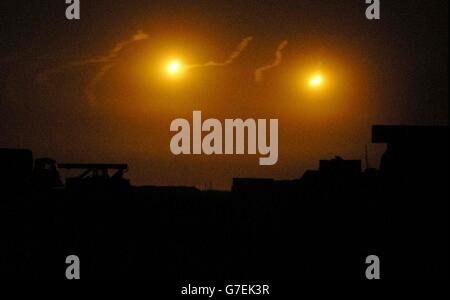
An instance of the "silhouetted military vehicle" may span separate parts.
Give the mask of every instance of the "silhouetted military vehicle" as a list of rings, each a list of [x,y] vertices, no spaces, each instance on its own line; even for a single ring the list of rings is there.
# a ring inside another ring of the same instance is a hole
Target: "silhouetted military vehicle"
[[[59,173],[57,169],[56,161],[52,159],[48,158],[35,159],[33,174],[32,179],[33,184],[37,187],[46,188],[51,188],[62,187],[63,185],[62,181],[61,181]]]
[[[70,170],[85,170],[77,177],[66,179],[66,190],[89,190],[115,188],[123,188],[130,189],[130,181],[123,178],[124,173],[128,170],[128,164],[58,164],[58,168]],[[111,169],[116,171],[111,177],[109,173]]]

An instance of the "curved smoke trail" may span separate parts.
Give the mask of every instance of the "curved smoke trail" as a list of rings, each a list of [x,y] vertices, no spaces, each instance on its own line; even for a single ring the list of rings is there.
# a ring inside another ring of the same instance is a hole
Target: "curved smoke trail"
[[[263,81],[263,73],[267,71],[276,67],[281,64],[283,56],[282,57],[282,52],[284,48],[288,45],[288,42],[289,41],[285,40],[277,47],[275,55],[275,61],[271,64],[258,68],[255,72],[255,83],[259,83]]]
[[[140,30],[129,39],[118,43],[113,47],[109,53],[103,56],[95,57],[68,63],[68,64],[51,69],[46,70],[38,74],[37,79],[48,86],[52,86],[51,83],[50,77],[67,69],[86,66],[87,65],[98,64],[102,65],[100,69],[86,86],[85,90],[85,94],[88,100],[92,103],[96,103],[95,89],[96,85],[102,80],[109,70],[113,68],[117,63],[118,58],[123,49],[131,44],[141,41],[149,39],[149,35]]]
[[[238,45],[234,52],[229,56],[227,60],[223,62],[219,62],[211,61],[201,64],[195,64],[186,66],[186,69],[200,68],[207,67],[221,67],[229,65],[235,61],[248,46],[254,38],[251,36],[244,38]]]

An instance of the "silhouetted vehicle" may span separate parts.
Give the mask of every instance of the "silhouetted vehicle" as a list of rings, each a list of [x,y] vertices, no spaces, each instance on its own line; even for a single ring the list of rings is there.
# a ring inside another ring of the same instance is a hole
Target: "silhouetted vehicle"
[[[124,164],[58,164],[58,168],[63,169],[71,170],[75,169],[84,171],[77,177],[66,179],[66,189],[70,190],[85,189],[108,188],[129,188],[130,184],[129,181],[123,178],[124,173],[128,170],[128,165]],[[112,176],[108,175],[110,170],[114,170],[116,171]]]
[[[57,169],[56,161],[52,159],[48,158],[35,159],[33,172],[32,181],[35,187],[42,188],[53,188],[62,187],[63,185],[61,180],[60,175]]]

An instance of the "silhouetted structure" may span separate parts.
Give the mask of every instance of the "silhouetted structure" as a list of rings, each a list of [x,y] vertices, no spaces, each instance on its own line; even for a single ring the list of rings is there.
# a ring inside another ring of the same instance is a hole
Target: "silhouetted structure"
[[[338,156],[331,160],[321,160],[319,169],[320,173],[326,176],[335,177],[340,177],[353,178],[361,174],[361,160],[345,160]]]
[[[128,164],[58,164],[58,168],[71,170],[74,169],[80,170],[84,170],[78,177],[72,178],[68,178],[66,181],[66,188],[71,189],[91,188],[98,187],[104,185],[109,185],[113,187],[119,186],[124,187],[129,187],[129,181],[124,179],[123,178],[124,174],[128,169]],[[108,175],[110,170],[114,170],[116,171],[112,176]]]
[[[0,278],[64,279],[66,255],[77,254],[82,259],[83,278],[94,279],[121,278],[189,280],[338,279],[365,279],[365,257],[375,254],[381,258],[383,279],[423,279],[448,278],[449,263],[448,230],[448,127],[373,126],[374,143],[388,143],[381,161],[380,171],[371,168],[361,172],[361,160],[345,160],[339,157],[320,161],[318,170],[307,170],[300,179],[286,180],[234,178],[231,192],[205,191],[187,187],[132,187],[123,177],[129,166],[122,164],[58,164],[58,168],[84,170],[79,177],[67,178],[65,188],[61,190],[58,171],[54,159],[37,159],[33,165],[32,151],[0,149],[2,200],[0,204]],[[117,171],[111,177],[109,170]]]
[[[244,178],[235,178],[233,179],[232,190],[234,192],[254,192],[258,191],[259,192],[263,191],[272,187],[274,183],[274,179],[264,179]]]
[[[60,175],[57,169],[56,162],[55,160],[48,158],[35,159],[33,172],[33,176],[32,180],[34,185],[41,188],[51,188],[62,187],[63,184],[60,178]]]
[[[380,172],[381,188],[377,191],[378,205],[378,213],[384,222],[382,229],[384,248],[387,258],[391,263],[393,274],[402,274],[402,278],[439,278],[443,276],[448,276],[449,268],[448,254],[449,250],[448,237],[449,187],[449,153],[448,126],[374,126],[372,139],[374,143],[387,143],[387,148],[381,159]]]

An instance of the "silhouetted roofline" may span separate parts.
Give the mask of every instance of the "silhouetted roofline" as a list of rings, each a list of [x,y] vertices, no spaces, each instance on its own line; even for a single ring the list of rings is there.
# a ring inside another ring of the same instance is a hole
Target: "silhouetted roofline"
[[[109,169],[124,170],[128,169],[128,165],[126,164],[83,164],[69,163],[65,163],[63,164],[58,164],[58,168],[65,169]]]

